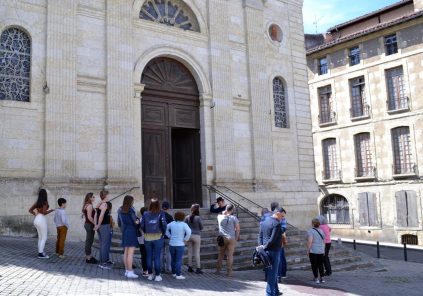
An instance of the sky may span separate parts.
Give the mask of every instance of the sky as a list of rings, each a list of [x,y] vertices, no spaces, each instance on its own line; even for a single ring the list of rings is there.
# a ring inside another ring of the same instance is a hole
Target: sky
[[[318,33],[324,33],[331,27],[370,12],[392,4],[400,0],[304,0],[303,12],[305,33],[309,33],[313,34]],[[316,30],[316,20],[317,22],[317,33]]]

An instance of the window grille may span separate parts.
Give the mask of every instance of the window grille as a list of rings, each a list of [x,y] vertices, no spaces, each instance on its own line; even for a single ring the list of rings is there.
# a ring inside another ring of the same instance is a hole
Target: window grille
[[[408,103],[408,97],[405,96],[405,86],[402,66],[394,68],[385,71],[388,91],[388,111],[407,109],[409,108]]]
[[[338,169],[337,159],[336,144],[336,139],[333,138],[322,140],[323,152],[324,170],[323,175],[323,179],[326,180],[336,180],[340,179],[340,173]]]
[[[319,99],[319,107],[320,111],[319,116],[319,120],[320,124],[330,123],[336,121],[335,112],[334,114],[332,104],[332,100],[331,85],[324,87],[318,89]]]
[[[350,66],[356,65],[360,63],[360,51],[359,46],[358,46],[351,48],[349,51],[349,56]]]
[[[183,29],[183,30],[200,31],[199,25],[194,13],[183,1],[177,0],[147,0],[142,7],[139,16],[142,20],[143,19]]]
[[[351,104],[352,102],[351,111],[351,117],[354,118],[358,117],[369,116],[369,107],[366,101],[365,84],[365,82],[364,77],[357,77],[359,78],[352,79],[350,80],[351,98]]]
[[[275,126],[281,128],[288,128],[287,104],[286,99],[286,94],[284,85],[281,79],[279,78],[274,78],[273,83],[273,96],[274,102],[275,122]]]
[[[326,57],[324,58],[319,59],[319,75],[327,74],[328,72],[328,66],[327,59]]]
[[[328,196],[324,198],[321,205],[321,209],[322,215],[326,217],[328,223],[335,224],[350,224],[349,204],[346,198],[340,195],[334,194]]]
[[[370,144],[370,133],[361,133],[354,136],[355,147],[356,167],[356,177],[374,177],[374,169],[372,165],[372,156]]]
[[[417,235],[409,234],[405,234],[401,236],[401,244],[418,245],[418,237]]]
[[[414,165],[412,162],[412,155],[410,147],[410,134],[409,127],[398,127],[391,130],[392,137],[393,151],[394,161],[394,165],[393,174],[405,174],[414,173]]]
[[[386,55],[390,55],[394,54],[398,52],[397,37],[394,33],[393,35],[386,36],[384,40],[385,40]]]
[[[3,31],[0,37],[0,100],[9,100],[29,102],[30,98],[30,85],[31,41],[28,35],[20,29],[12,27]]]

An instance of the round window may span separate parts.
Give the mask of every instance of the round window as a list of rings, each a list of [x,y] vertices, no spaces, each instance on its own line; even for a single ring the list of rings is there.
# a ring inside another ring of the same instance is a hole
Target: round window
[[[269,28],[269,35],[272,41],[275,41],[280,43],[282,40],[282,32],[281,28],[277,25],[275,24],[271,24]]]

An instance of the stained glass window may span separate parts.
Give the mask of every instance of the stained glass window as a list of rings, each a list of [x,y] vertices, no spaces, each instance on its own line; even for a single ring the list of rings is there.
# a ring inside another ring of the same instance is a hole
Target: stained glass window
[[[4,31],[3,31],[0,37],[0,100],[9,100],[29,102],[30,76],[30,66],[31,60],[30,56],[31,52],[31,42],[29,36],[21,30],[17,28],[10,28]]]
[[[277,78],[274,78],[273,83],[273,94],[274,104],[275,122],[275,126],[281,128],[288,128],[288,119],[287,108],[285,88],[283,83],[281,79]]]
[[[190,8],[185,4],[181,1],[173,0],[147,0],[142,7],[140,13],[139,18],[147,20],[152,21],[163,24],[180,28],[184,30],[188,30],[200,32],[199,25],[194,14]]]

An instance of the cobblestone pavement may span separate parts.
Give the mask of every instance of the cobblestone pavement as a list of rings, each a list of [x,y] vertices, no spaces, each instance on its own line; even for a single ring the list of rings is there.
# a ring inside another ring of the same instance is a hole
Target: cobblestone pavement
[[[46,252],[52,257],[48,259],[36,259],[36,250],[37,240],[33,238],[0,237],[0,295],[142,295],[168,295],[172,296],[187,295],[199,295],[203,296],[214,295],[254,296],[265,295],[265,284],[261,270],[236,272],[235,276],[231,279],[208,272],[202,275],[187,274],[187,280],[175,280],[169,275],[164,275],[162,282],[150,282],[145,278],[130,280],[123,277],[123,270],[120,255],[113,254],[112,259],[118,262],[112,270],[103,270],[94,265],[85,263],[83,253],[83,243],[67,243],[65,252],[67,257],[63,260],[54,255],[54,239],[50,238],[47,243]],[[347,272],[339,272],[328,278],[326,284],[318,285],[311,283],[311,271],[295,271],[289,272],[287,281],[281,285],[281,289],[285,295],[397,295],[423,295],[423,264],[383,260],[383,267],[379,266],[371,269]]]

